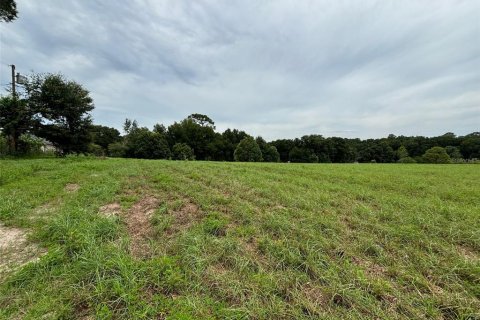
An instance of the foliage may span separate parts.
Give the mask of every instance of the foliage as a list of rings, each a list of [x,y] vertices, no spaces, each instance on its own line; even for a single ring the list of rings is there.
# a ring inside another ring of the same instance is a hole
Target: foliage
[[[460,145],[460,149],[462,154],[465,159],[471,159],[475,158],[480,159],[480,132],[475,132],[463,137],[463,138]]]
[[[262,154],[260,148],[255,140],[251,137],[246,137],[239,143],[234,153],[234,157],[235,161],[246,162],[257,162],[262,161]]]
[[[32,76],[29,82],[25,85],[28,104],[39,118],[34,129],[34,133],[38,136],[44,138],[52,143],[64,154],[86,152],[91,139],[89,132],[91,124],[91,117],[89,112],[94,109],[93,101],[88,91],[79,84],[74,81],[68,80],[59,74],[37,75]]]
[[[35,136],[31,134],[25,133],[19,137],[19,154],[26,155],[37,155],[41,153],[42,149],[41,148],[45,145],[45,141],[41,138]]]
[[[93,143],[100,146],[105,152],[108,152],[108,145],[121,141],[120,133],[117,129],[105,126],[99,125],[92,125],[89,130],[92,138]]]
[[[92,155],[97,156],[104,156],[105,154],[105,149],[101,146],[97,144],[93,143],[90,143],[88,146],[87,152]]]
[[[122,142],[116,142],[108,145],[108,155],[111,157],[125,157],[127,153],[127,146]]]
[[[32,110],[25,99],[19,99],[16,97],[5,96],[7,97],[0,97],[0,129],[6,136],[9,147],[9,154],[14,155],[18,154],[19,150],[19,139],[22,134],[29,132],[32,128],[35,122],[34,118],[35,110]]]
[[[452,146],[448,146],[444,148],[446,149],[445,150],[452,160],[453,159],[462,159],[462,155],[458,147]]]
[[[129,134],[126,137],[126,157],[152,159],[167,159],[171,156],[169,147],[166,139],[163,135],[156,132],[153,132],[144,127],[142,128],[138,128],[134,130],[130,130]]]
[[[264,162],[279,162],[280,160],[280,156],[275,146],[268,145],[262,152],[262,157]]]
[[[289,157],[289,161],[294,163],[298,162],[309,163],[316,163],[318,162],[318,158],[317,156],[312,150],[308,149],[303,149],[296,147],[294,147],[294,148],[290,150]]]
[[[398,163],[414,163],[418,162],[414,159],[408,156],[404,157],[403,157],[398,160]]]
[[[425,153],[422,158],[424,163],[433,163],[442,164],[451,163],[451,160],[445,149],[441,147],[434,147],[429,149],[425,152]]]
[[[173,146],[172,151],[172,158],[175,160],[194,160],[195,158],[194,152],[192,148],[186,144],[184,143],[178,143]]]
[[[215,129],[214,123],[212,119],[206,115],[196,113],[194,114],[189,115],[187,119],[191,120],[194,123],[200,125],[198,126],[213,128],[211,129]]]
[[[7,139],[0,131],[0,157],[4,157],[4,156],[8,155],[8,144]]]
[[[1,0],[0,3],[0,22],[11,22],[17,18],[18,13],[15,0]]]
[[[407,149],[403,145],[399,147],[396,153],[398,159],[401,160],[401,159],[409,157],[409,155]]]
[[[194,150],[196,160],[211,160],[211,153],[210,149],[211,145],[215,140],[216,135],[214,131],[214,126],[213,121],[207,119],[211,118],[197,114],[194,114],[178,123],[176,122],[168,127],[167,137],[170,147],[177,143],[184,143],[190,146]]]

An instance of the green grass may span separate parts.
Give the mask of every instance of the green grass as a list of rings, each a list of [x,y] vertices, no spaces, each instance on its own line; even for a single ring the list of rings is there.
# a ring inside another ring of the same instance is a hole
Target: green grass
[[[152,161],[124,159],[67,158],[59,159],[0,161],[0,220],[5,226],[29,229],[29,240],[49,251],[39,259],[5,275],[0,281],[0,318],[55,319],[270,319],[480,319],[480,167],[473,165],[286,164]],[[159,200],[149,222],[148,239],[142,239],[145,249],[140,253],[135,252],[133,229],[142,226],[128,223],[129,212],[148,196]],[[113,202],[119,203],[123,212],[110,218],[98,213],[100,207]],[[78,184],[81,188],[75,192],[65,191],[65,184]]]

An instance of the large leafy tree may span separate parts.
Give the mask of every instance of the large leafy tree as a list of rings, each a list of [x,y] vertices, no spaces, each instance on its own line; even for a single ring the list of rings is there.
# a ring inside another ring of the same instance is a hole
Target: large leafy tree
[[[16,2],[13,0],[1,0],[0,3],[0,22],[10,22],[16,19],[17,18],[18,10],[17,12]]]
[[[196,160],[209,160],[213,158],[210,150],[212,141],[213,143],[215,139],[214,122],[206,116],[197,114],[194,114],[178,123],[176,122],[168,127],[167,134],[170,147],[177,143],[184,143],[190,146],[194,151]]]
[[[447,163],[451,163],[451,161],[450,157],[444,148],[440,147],[437,147],[439,146],[428,149],[423,156],[423,162],[428,163],[443,163],[441,164]]]
[[[112,144],[120,141],[121,139],[120,133],[117,129],[106,126],[98,125],[92,125],[90,129],[90,133],[92,138],[92,142],[100,146],[105,150],[107,150],[109,144]]]
[[[74,81],[68,80],[61,74],[48,74],[44,75],[33,75],[30,80],[25,86],[27,98],[30,109],[34,111],[39,116],[39,120],[35,128],[35,134],[53,143],[62,154],[86,152],[91,138],[89,132],[91,125],[91,118],[90,113],[94,108],[93,101],[88,92],[83,86]]]
[[[262,154],[260,148],[255,140],[251,137],[246,137],[239,143],[234,153],[235,161],[248,162],[257,162],[262,161]]]
[[[480,132],[475,132],[470,134],[463,137],[463,140],[460,146],[460,150],[463,155],[465,159],[470,159],[475,158],[480,159]]]
[[[157,132],[151,132],[148,128],[142,127],[131,130],[125,138],[126,142],[126,148],[125,152],[127,157],[151,159],[166,159],[170,158],[171,154],[169,146],[165,136]]]
[[[0,98],[0,129],[7,138],[10,154],[15,154],[17,153],[20,140],[19,139],[21,135],[30,131],[34,123],[34,112],[28,105],[26,100],[15,97],[6,96]]]

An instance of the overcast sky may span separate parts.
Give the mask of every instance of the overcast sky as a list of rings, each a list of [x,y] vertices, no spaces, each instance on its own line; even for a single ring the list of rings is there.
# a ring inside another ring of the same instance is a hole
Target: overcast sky
[[[16,64],[18,72],[61,72],[68,78],[77,81],[90,91],[96,106],[93,115],[96,123],[120,128],[126,117],[136,119],[140,125],[151,127],[158,122],[168,125],[193,113],[208,114],[216,123],[217,129],[237,128],[268,139],[300,137],[305,134],[364,138],[385,136],[391,133],[398,135],[438,135],[450,131],[460,135],[480,130],[480,1],[366,1],[311,1],[303,0],[281,1],[251,0],[228,1],[52,0],[17,0],[19,18],[11,24],[1,23],[0,82],[3,88],[10,80],[9,64]]]

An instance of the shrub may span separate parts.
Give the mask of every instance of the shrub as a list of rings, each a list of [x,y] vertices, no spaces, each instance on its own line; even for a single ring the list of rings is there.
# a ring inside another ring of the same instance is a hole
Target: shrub
[[[262,153],[263,161],[268,162],[279,162],[280,160],[280,155],[275,146],[267,146]]]
[[[88,145],[87,152],[90,154],[97,156],[104,156],[104,152],[103,148],[99,145],[94,143],[91,143]]]
[[[289,159],[291,162],[300,163],[316,163],[318,162],[318,158],[314,152],[312,150],[295,147],[289,152]]]
[[[234,157],[235,161],[248,162],[257,162],[262,161],[262,154],[260,148],[255,140],[251,137],[246,137],[240,142],[234,152]]]
[[[8,153],[8,143],[6,137],[4,137],[1,133],[0,135],[0,157],[6,156]]]
[[[115,142],[117,143],[112,143],[108,145],[108,152],[109,156],[114,157],[125,157],[127,148],[124,144],[120,142]]]
[[[193,149],[187,144],[185,143],[177,143],[173,146],[172,151],[173,155],[173,159],[178,160],[194,160],[195,158]]]
[[[432,147],[426,151],[422,158],[424,163],[435,163],[440,164],[451,163],[451,160],[445,149],[441,147]]]
[[[408,157],[404,157],[398,160],[398,163],[417,163],[417,161],[416,160],[412,158],[407,156]]]

